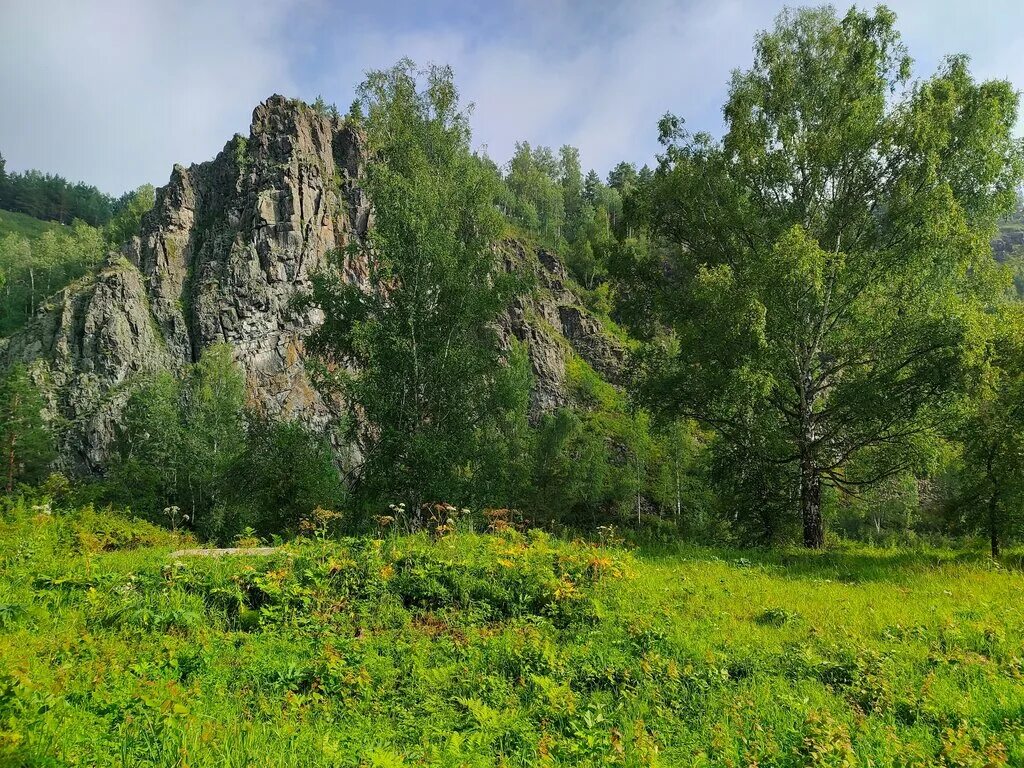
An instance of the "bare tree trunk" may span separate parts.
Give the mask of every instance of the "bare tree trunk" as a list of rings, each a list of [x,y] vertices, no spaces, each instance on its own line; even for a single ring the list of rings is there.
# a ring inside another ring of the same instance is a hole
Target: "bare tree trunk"
[[[824,530],[821,506],[821,477],[809,456],[801,460],[800,502],[803,527],[803,543],[806,548],[821,549],[824,545]]]
[[[1000,555],[1000,545],[998,525],[998,492],[994,490],[989,499],[989,508],[988,512],[989,519],[990,549],[992,558],[997,559]]]
[[[800,459],[799,472],[800,507],[803,529],[803,544],[806,548],[821,549],[824,545],[824,530],[821,506],[821,475],[816,456],[815,444],[817,436],[811,380],[808,375],[802,373],[797,388],[799,395],[800,429],[798,437],[798,447]]]

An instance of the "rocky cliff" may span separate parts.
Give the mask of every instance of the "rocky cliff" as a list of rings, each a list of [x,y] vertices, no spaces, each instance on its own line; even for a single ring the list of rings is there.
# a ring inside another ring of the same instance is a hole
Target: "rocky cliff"
[[[64,424],[61,455],[65,466],[81,471],[101,471],[116,435],[119,415],[134,383],[142,376],[161,370],[177,371],[197,360],[203,349],[218,342],[230,343],[246,376],[251,405],[276,418],[297,418],[314,427],[325,427],[337,415],[339,404],[325,401],[306,379],[302,338],[321,320],[316,311],[295,312],[292,299],[309,287],[310,276],[324,265],[328,253],[364,236],[372,208],[358,186],[366,157],[361,132],[298,101],[275,95],[254,110],[249,137],[235,136],[214,160],[186,168],[176,165],[166,186],[158,190],[154,209],[144,217],[140,234],[96,273],[53,296],[27,326],[12,338],[0,340],[0,368],[18,361],[28,363],[49,394],[53,412]],[[608,377],[615,377],[623,352],[567,286],[562,265],[549,253],[534,254],[516,242],[507,246],[506,268],[536,271],[537,294],[518,302],[501,324],[505,334],[526,341],[535,374],[534,415],[566,403],[565,360],[575,352]],[[366,267],[354,256],[343,265],[345,278],[357,284],[365,279]]]
[[[1003,262],[1010,258],[1014,253],[1024,251],[1024,230],[1019,221],[1014,225],[1002,226],[992,242],[993,252],[997,261]]]

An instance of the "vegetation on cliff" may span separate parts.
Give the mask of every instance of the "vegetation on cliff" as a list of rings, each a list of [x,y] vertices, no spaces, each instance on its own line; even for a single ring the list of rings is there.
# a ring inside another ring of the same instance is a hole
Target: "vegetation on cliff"
[[[153,186],[146,185],[134,192],[126,194],[113,217],[103,227],[98,228],[77,217],[67,226],[56,225],[15,212],[0,210],[0,336],[9,335],[21,328],[55,293],[76,280],[95,271],[109,250],[118,248],[139,231],[142,214],[152,208],[154,193]]]

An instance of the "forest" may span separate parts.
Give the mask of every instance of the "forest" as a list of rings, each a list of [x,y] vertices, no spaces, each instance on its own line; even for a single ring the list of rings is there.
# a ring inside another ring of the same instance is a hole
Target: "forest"
[[[932,74],[916,73],[892,11],[785,10],[754,42],[753,63],[729,80],[722,136],[690,131],[684,118],[667,112],[655,127],[661,150],[651,165],[617,164],[603,177],[582,167],[579,149],[520,143],[502,166],[474,147],[470,115],[451,67],[402,62],[368,74],[346,113],[320,99],[306,108],[362,136],[368,157],[356,181],[373,209],[366,235],[334,251],[290,309],[323,318],[304,338],[304,368],[319,397],[344,407],[328,425],[270,416],[249,397],[250,378],[229,342],[195,350],[193,362],[124,383],[115,439],[102,472],[80,472],[65,459],[74,432],[60,408],[59,370],[11,359],[0,383],[0,573],[0,756],[13,765],[424,765],[1007,766],[1024,764],[1024,580],[1024,307],[1018,287],[1024,255],[1011,236],[1024,220],[1024,148],[1015,83],[975,79],[967,56],[949,55]],[[6,174],[0,164],[0,352],[44,324],[44,313],[126,254],[165,194],[148,185],[116,199],[41,171]],[[561,283],[620,357],[606,370],[566,345],[563,402],[538,410],[531,342],[502,332],[517,311],[545,329],[537,259],[558,263]],[[361,283],[345,277],[354,258],[367,265]]]
[[[204,538],[226,541],[248,526],[265,536],[296,532],[303,507],[346,505],[354,532],[391,504],[403,503],[413,519],[428,501],[473,509],[514,508],[533,524],[575,531],[616,524],[648,536],[730,544],[825,544],[826,536],[894,542],[984,535],[994,555],[1020,532],[1021,475],[1021,305],[1013,288],[1018,256],[993,261],[990,240],[1020,212],[1021,150],[1011,131],[1019,109],[1009,82],[975,82],[964,58],[952,57],[929,79],[913,80],[892,18],[883,13],[834,19],[826,10],[788,16],[758,41],[755,64],[730,83],[725,136],[690,135],[683,120],[667,113],[658,127],[663,149],[655,169],[620,162],[604,179],[581,168],[578,149],[519,145],[505,167],[474,151],[451,71],[403,64],[370,76],[346,119],[365,129],[375,159],[361,183],[375,206],[370,282],[389,288],[368,294],[321,274],[303,303],[331,311],[308,341],[309,369],[323,373],[335,361],[355,362],[357,375],[320,375],[319,387],[342,394],[362,416],[333,427],[365,448],[365,463],[341,477],[322,459],[326,435],[276,435],[302,426],[265,424],[247,409],[243,381],[228,352],[210,349],[191,374],[156,376],[130,395],[115,461],[82,492],[158,519],[168,507],[186,508]],[[552,253],[565,265],[570,288],[628,354],[614,384],[577,355],[566,364],[572,404],[537,417],[526,410],[531,375],[521,350],[500,349],[492,325],[517,299],[537,289],[522,272],[494,277],[494,247],[512,239]],[[87,273],[136,231],[155,194],[147,187],[123,196],[99,229],[84,220],[31,237],[10,230],[0,240],[4,301],[0,330],[14,332],[58,289]],[[5,389],[7,486],[45,477],[52,456],[16,433],[27,373],[15,365]],[[276,496],[230,500],[240,472],[256,476],[280,466],[320,467],[324,476],[292,479],[299,502],[287,513]],[[61,179],[31,173],[6,177],[6,190],[43,189],[71,189]],[[423,233],[407,230],[411,216],[430,224]],[[61,427],[38,419],[32,429],[52,433]]]

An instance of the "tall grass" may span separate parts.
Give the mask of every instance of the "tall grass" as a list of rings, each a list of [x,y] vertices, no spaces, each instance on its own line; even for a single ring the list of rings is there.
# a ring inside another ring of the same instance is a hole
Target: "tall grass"
[[[172,559],[172,550],[193,544],[179,535],[108,512],[20,507],[0,522],[0,763],[5,765],[262,766],[1010,766],[1024,763],[1024,576],[969,553],[856,549],[829,553],[730,551],[685,547],[626,550],[557,540],[540,533],[294,542],[267,557]]]

